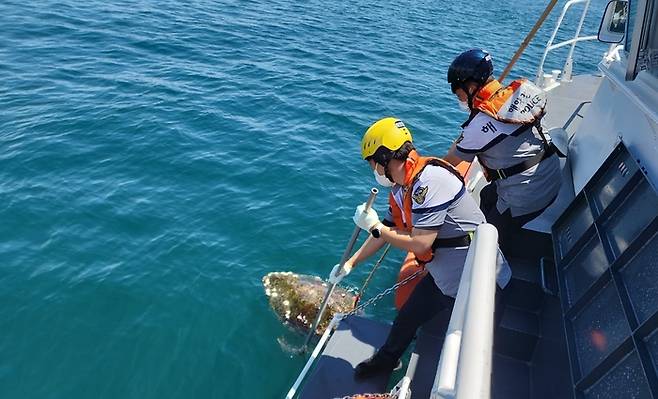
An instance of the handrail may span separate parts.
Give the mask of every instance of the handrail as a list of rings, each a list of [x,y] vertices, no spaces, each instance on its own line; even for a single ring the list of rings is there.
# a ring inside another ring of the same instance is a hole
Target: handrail
[[[342,318],[343,314],[336,314],[327,327],[324,332],[311,354],[307,362],[296,380],[293,385],[290,389],[285,398],[290,399],[294,398],[296,393],[315,360],[318,356],[328,340],[334,328],[339,322]]]
[[[489,224],[481,224],[477,229],[466,258],[457,295],[443,346],[440,360],[431,394],[432,399],[486,399],[490,398],[490,388],[492,364],[494,305],[496,281],[496,263],[498,251],[498,233],[495,227]]]
[[[585,5],[582,13],[581,16],[578,26],[574,35],[574,39],[578,39],[580,37],[580,33],[582,29],[583,24],[589,8],[590,0],[588,0]],[[576,43],[578,41],[574,41],[569,51],[567,58],[567,60],[571,60],[575,49]]]
[[[570,44],[572,44],[572,48],[573,48],[576,42],[592,40],[596,39],[599,37],[596,35],[592,35],[590,36],[586,36],[575,38],[561,42],[557,44],[555,44],[549,47],[550,50],[552,50],[566,46]]]
[[[411,379],[408,375],[402,378],[402,379],[389,393],[389,395],[398,399],[407,399],[410,397],[411,391],[410,392]]]
[[[536,76],[536,83],[543,87],[544,69],[545,61],[549,52],[567,45],[572,44],[562,70],[562,80],[569,81],[571,80],[573,60],[573,54],[577,43],[581,41],[594,40],[598,37],[594,35],[588,36],[580,36],[581,30],[590,5],[590,0],[569,0],[564,6],[549,40],[546,45],[545,49],[539,64]],[[553,45],[553,43],[567,12],[572,6],[581,3],[585,3],[576,31],[573,38]]]

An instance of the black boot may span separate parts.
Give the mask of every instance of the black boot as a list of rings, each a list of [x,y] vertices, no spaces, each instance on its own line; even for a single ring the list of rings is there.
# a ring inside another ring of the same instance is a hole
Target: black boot
[[[355,370],[355,377],[361,379],[369,378],[378,374],[389,373],[400,368],[401,366],[399,359],[396,359],[385,353],[378,352],[369,359],[358,364]]]

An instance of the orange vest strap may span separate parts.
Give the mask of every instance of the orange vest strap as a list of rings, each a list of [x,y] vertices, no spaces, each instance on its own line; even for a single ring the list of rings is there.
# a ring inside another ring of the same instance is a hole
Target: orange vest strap
[[[498,114],[504,104],[525,81],[526,80],[520,79],[511,82],[507,87],[503,87],[499,81],[493,80],[481,88],[476,94],[473,100],[473,104],[474,108],[498,120]]]

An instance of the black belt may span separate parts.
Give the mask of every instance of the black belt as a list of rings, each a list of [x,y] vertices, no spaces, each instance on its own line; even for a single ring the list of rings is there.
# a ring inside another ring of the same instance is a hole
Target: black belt
[[[457,237],[449,238],[437,238],[432,245],[432,249],[440,248],[459,247],[469,246],[471,242],[471,235],[465,235]]]
[[[434,258],[434,254],[437,248],[447,248],[462,247],[469,246],[471,242],[471,237],[472,233],[467,234],[467,235],[450,238],[436,238],[433,243],[431,247],[432,251],[432,257],[430,260],[424,261],[421,260],[416,257],[418,264],[424,267],[426,264],[431,262]]]
[[[538,164],[555,153],[555,149],[552,143],[551,143],[546,150],[543,150],[534,156],[524,161],[510,167],[501,169],[491,169],[482,164],[483,167],[486,172],[488,181],[494,181],[500,179],[504,179],[522,172]]]

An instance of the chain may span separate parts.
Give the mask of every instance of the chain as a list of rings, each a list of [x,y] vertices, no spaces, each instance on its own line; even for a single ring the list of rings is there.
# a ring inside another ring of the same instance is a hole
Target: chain
[[[381,292],[367,301],[352,309],[351,311],[341,314],[338,317],[337,321],[341,321],[350,316],[355,315],[364,309],[368,306],[378,301],[398,288],[408,283],[424,272],[426,269],[422,268],[409,276],[390,287]]]
[[[406,284],[424,272],[424,269],[421,269],[390,287],[355,308],[349,312],[346,313],[341,316],[341,320],[342,320],[349,316],[356,314],[371,304],[375,303],[385,296],[396,290],[398,288]]]
[[[342,320],[352,315],[354,315],[368,306],[378,301],[398,288],[408,283],[423,273],[426,269],[420,269],[409,276],[383,291],[367,301],[358,306],[351,311],[344,314],[339,318]],[[351,396],[346,396],[340,399],[352,399],[356,398],[371,399],[386,399],[390,398],[393,399],[398,397],[399,393],[396,389],[392,394],[362,394]]]
[[[355,301],[353,306],[356,307],[361,299],[364,292],[375,272],[381,264],[391,248],[390,242],[386,247],[383,253],[379,259],[375,264],[370,272],[356,296]]]

